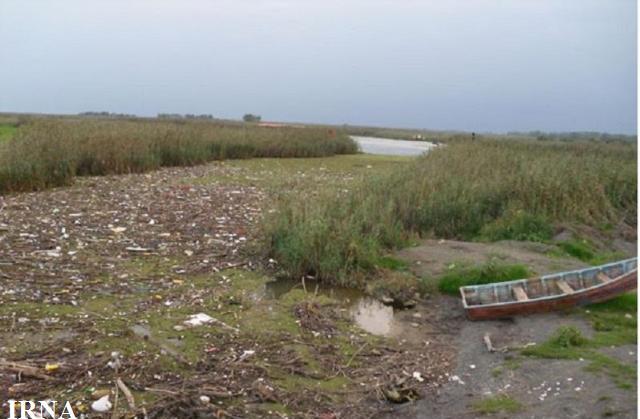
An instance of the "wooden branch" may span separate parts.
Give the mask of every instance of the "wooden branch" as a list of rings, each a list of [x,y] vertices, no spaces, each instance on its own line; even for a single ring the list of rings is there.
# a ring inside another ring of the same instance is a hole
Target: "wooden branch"
[[[485,333],[484,337],[483,338],[485,345],[489,353],[490,352],[495,352],[495,348],[493,347],[489,333]]]
[[[536,345],[536,343],[532,342],[527,343],[522,345],[512,346],[506,346],[501,348],[497,348],[493,346],[489,333],[486,333],[483,338],[486,347],[488,351],[492,353],[495,352],[499,352],[503,353],[514,350],[519,350],[524,349],[528,347]]]
[[[116,378],[116,383],[117,387],[121,390],[124,395],[128,405],[129,405],[130,409],[135,410],[135,400],[133,395],[129,389],[125,384],[120,378]]]
[[[47,375],[43,373],[36,367],[5,361],[0,361],[0,369],[4,369],[20,374],[24,376],[35,378],[43,380],[52,380],[52,377]]]

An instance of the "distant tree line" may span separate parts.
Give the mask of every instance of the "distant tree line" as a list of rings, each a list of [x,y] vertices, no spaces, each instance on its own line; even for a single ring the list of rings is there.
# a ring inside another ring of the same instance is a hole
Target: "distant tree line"
[[[527,132],[508,132],[507,135],[514,136],[521,136],[532,137],[540,141],[560,140],[561,141],[592,140],[608,142],[615,141],[636,141],[637,137],[633,135],[615,134],[599,132],[584,131],[566,132],[554,132],[532,131]]]
[[[167,113],[158,113],[157,116],[158,119],[191,119],[208,120],[212,120],[214,119],[213,115],[209,114],[198,114],[200,115],[193,114],[189,114]]]
[[[261,121],[261,117],[260,115],[256,115],[249,113],[248,113],[243,116],[243,120],[244,122],[257,123]]]
[[[95,111],[89,111],[85,112],[78,113],[79,116],[88,117],[112,118],[136,118],[137,116],[133,114],[119,113],[110,112],[104,111],[99,112]]]

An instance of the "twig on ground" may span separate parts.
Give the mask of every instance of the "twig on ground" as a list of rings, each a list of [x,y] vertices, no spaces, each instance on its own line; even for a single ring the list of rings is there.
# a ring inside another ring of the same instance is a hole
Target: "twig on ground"
[[[124,395],[128,405],[129,405],[130,409],[135,410],[135,400],[133,395],[129,389],[125,384],[120,378],[116,378],[116,384],[118,388],[122,391]]]

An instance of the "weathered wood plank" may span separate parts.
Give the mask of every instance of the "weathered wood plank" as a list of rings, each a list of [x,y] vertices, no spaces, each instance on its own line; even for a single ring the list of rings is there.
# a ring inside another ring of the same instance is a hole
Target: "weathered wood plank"
[[[570,294],[574,292],[574,290],[568,283],[563,280],[559,280],[558,279],[557,284],[561,291],[565,294]]]
[[[518,285],[514,285],[512,288],[513,293],[515,297],[518,301],[527,301],[529,298],[522,286]]]

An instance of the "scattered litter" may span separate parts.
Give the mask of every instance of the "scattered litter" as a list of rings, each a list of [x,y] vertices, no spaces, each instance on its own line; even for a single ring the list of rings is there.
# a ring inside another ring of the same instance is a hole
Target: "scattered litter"
[[[130,252],[138,252],[142,253],[147,252],[151,252],[152,250],[152,249],[140,247],[127,247],[126,250]]]
[[[186,325],[194,327],[213,322],[213,318],[210,316],[204,313],[200,313],[189,316],[189,320],[187,320],[184,322]]]
[[[244,350],[243,354],[240,356],[239,361],[242,361],[255,354],[255,351],[253,350]]]
[[[115,351],[111,353],[111,359],[107,364],[107,366],[111,368],[116,370],[120,368],[121,364],[121,357],[119,352]]]
[[[188,320],[184,321],[184,324],[191,327],[199,326],[203,324],[213,323],[223,327],[223,328],[231,330],[237,333],[240,330],[227,324],[204,313],[199,313],[189,316]]]
[[[463,380],[462,381],[458,375],[454,375],[450,377],[450,381],[460,383],[458,384],[465,385],[465,382]]]
[[[48,372],[53,372],[59,369],[60,365],[57,363],[52,363],[54,364],[47,363],[45,366],[45,370]]]
[[[413,378],[420,382],[421,382],[425,381],[420,372],[413,372],[412,377],[413,375]]]
[[[107,412],[112,408],[112,404],[109,400],[109,395],[107,395],[95,401],[91,404],[91,409],[96,412],[101,413]]]

